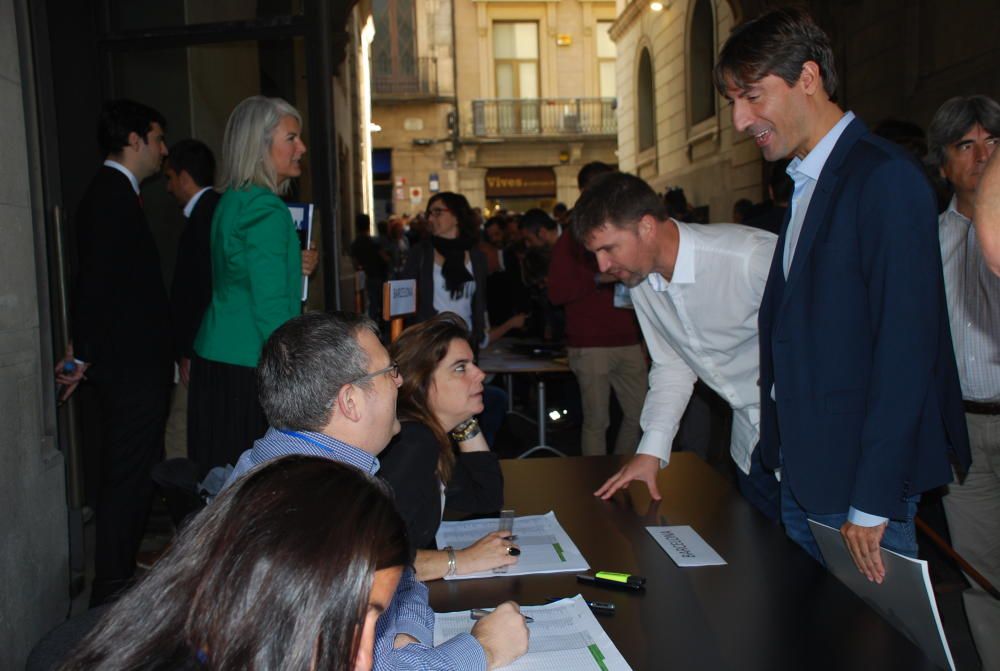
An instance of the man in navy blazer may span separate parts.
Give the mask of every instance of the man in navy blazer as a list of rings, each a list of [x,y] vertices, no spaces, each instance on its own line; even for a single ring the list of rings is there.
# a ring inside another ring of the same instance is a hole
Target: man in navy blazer
[[[969,459],[968,441],[944,295],[934,195],[920,167],[897,147],[872,135],[862,122],[833,102],[837,81],[829,39],[803,10],[783,9],[766,14],[736,29],[723,48],[716,69],[716,86],[731,103],[734,129],[751,135],[769,162],[792,156],[788,171],[796,186],[780,235],[759,313],[762,413],[760,446],[765,467],[781,469],[782,519],[788,535],[821,561],[807,518],[839,528],[860,571],[878,583],[885,576],[878,545],[915,557],[917,552],[913,520],[920,493],[951,481],[951,462],[966,469]]]

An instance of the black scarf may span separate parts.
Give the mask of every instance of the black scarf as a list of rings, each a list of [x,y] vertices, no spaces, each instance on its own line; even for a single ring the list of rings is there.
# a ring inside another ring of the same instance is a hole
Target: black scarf
[[[465,253],[474,246],[474,239],[461,236],[453,239],[449,239],[436,236],[432,236],[432,243],[434,250],[441,254],[444,259],[442,267],[442,274],[445,280],[445,286],[453,299],[457,299],[462,295],[464,284],[474,279],[465,266]]]

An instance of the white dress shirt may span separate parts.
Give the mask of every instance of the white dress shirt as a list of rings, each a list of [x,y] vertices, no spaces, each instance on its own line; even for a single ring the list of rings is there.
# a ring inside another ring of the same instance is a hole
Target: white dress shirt
[[[140,195],[140,188],[138,179],[130,170],[123,165],[110,159],[103,161],[103,165],[114,169],[120,172],[127,177],[133,189],[137,196]]]
[[[775,234],[741,225],[726,224],[694,225],[678,222],[679,244],[673,275],[670,282],[655,272],[630,292],[652,363],[647,394],[640,421],[644,434],[636,452],[656,456],[665,467],[682,417],[698,377],[725,399],[734,410],[731,456],[742,471],[749,474],[751,454],[759,438],[760,409],[759,384],[758,312],[776,243]]]
[[[967,400],[986,402],[1000,402],[1000,279],[989,270],[984,261],[971,220],[958,212],[954,197],[947,210],[939,216],[939,237],[941,246],[945,289],[952,336],[963,396]]]
[[[815,187],[825,164],[844,131],[855,117],[853,112],[847,111],[838,122],[803,159],[797,157],[791,160],[785,171],[794,182],[793,196],[790,201],[790,215],[783,254],[783,267],[786,280],[794,257],[794,253]]]
[[[183,216],[189,219],[198,202],[204,193],[213,187],[204,187],[191,197],[183,209]]]

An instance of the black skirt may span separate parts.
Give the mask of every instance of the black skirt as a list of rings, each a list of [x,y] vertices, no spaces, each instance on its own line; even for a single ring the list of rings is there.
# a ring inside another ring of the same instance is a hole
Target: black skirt
[[[204,477],[211,468],[228,464],[235,465],[243,451],[251,448],[255,440],[263,436],[269,426],[259,403],[254,368],[207,360],[196,355],[192,358],[189,393],[188,424],[188,448],[190,458],[198,464],[200,477]]]

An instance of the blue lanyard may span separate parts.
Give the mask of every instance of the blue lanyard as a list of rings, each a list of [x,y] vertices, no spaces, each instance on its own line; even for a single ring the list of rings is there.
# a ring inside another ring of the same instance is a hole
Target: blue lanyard
[[[279,429],[278,431],[283,434],[297,438],[309,443],[330,454],[335,454],[335,450],[328,446],[327,446],[316,440],[297,431],[288,431]]]

